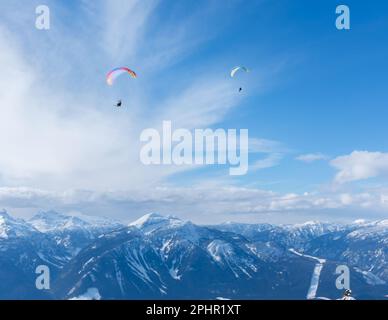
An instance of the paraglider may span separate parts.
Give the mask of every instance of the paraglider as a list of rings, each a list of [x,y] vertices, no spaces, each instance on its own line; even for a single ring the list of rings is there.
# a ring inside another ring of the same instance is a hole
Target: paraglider
[[[242,72],[249,72],[249,69],[243,66],[237,66],[232,69],[230,74],[231,78],[234,78],[235,77],[237,73]],[[239,90],[239,92],[242,92],[242,87],[240,87]]]
[[[120,76],[124,74],[128,74],[131,78],[137,78],[137,74],[132,70],[126,67],[120,67],[112,70],[107,74],[106,79],[107,84],[111,86],[113,85],[115,80]],[[115,107],[119,107],[118,108],[122,106],[122,102],[120,99],[115,105]]]
[[[108,85],[112,86],[115,80],[115,79],[124,74],[128,74],[133,78],[137,78],[137,74],[132,70],[126,67],[120,67],[112,70],[107,74],[106,79]]]
[[[243,66],[236,66],[238,67],[234,67],[231,71],[230,75],[233,79],[237,73],[241,71],[245,72],[249,72],[249,69]]]

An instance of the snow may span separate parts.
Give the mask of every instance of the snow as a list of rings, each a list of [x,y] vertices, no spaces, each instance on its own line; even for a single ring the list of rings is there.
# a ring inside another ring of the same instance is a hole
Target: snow
[[[123,296],[125,294],[124,287],[123,275],[122,274],[119,268],[116,260],[113,260],[115,269],[116,280],[119,286],[120,290]]]
[[[85,293],[77,297],[74,297],[69,300],[101,300],[102,297],[101,296],[98,289],[96,288],[89,288]]]
[[[133,249],[127,251],[126,258],[128,265],[134,273],[134,275],[135,275],[146,283],[150,284],[153,282],[152,281],[147,271],[147,270],[151,270],[143,256],[142,252],[139,250],[138,252],[135,248],[131,248]]]
[[[364,219],[358,219],[353,222],[355,224],[361,225],[366,224],[366,220]]]
[[[173,243],[172,239],[167,239],[169,240],[165,240],[162,245],[161,250],[162,252],[167,253],[170,251],[173,244]]]
[[[311,280],[310,287],[307,295],[307,299],[314,299],[316,296],[319,284],[319,280],[321,272],[323,268],[323,264],[319,263],[317,263],[314,269],[313,274]]]
[[[71,289],[70,290],[68,293],[68,295],[72,295],[76,289],[76,287],[74,287]]]
[[[58,256],[51,257],[52,260],[48,259],[43,253],[39,251],[37,253],[40,259],[47,263],[51,265],[53,265],[59,268],[61,267],[61,265],[57,263],[53,262],[56,261],[60,261],[62,260],[61,257],[56,257]]]
[[[231,244],[221,240],[213,240],[207,245],[207,250],[211,257],[218,263],[228,266],[236,278],[240,277],[241,273],[248,277],[248,278],[252,278],[251,274],[243,267],[246,267],[255,272],[258,271],[256,267],[250,263],[250,260],[239,257],[234,250]]]
[[[177,268],[169,268],[169,272],[172,278],[176,280],[181,280],[181,275],[178,275],[179,271],[179,269]]]
[[[161,257],[165,260],[169,259],[168,258],[168,254],[170,251],[174,246],[174,242],[171,238],[166,240],[163,241],[163,242],[160,250],[162,254]],[[179,271],[180,270],[176,267],[177,263],[177,260],[173,258],[172,265],[168,267],[169,272],[172,278],[176,280],[180,280],[181,279],[181,275],[178,275]],[[179,258],[182,259],[182,257]]]
[[[115,228],[121,226],[121,224],[113,220],[107,218],[94,216],[90,216],[79,213],[62,214],[54,211],[49,211],[47,212],[40,212],[31,218],[28,222],[38,230],[43,233],[58,231],[78,229],[103,228]]]
[[[300,253],[293,249],[289,249],[289,251],[297,255],[308,258],[318,261],[318,263],[324,264],[326,261],[326,259],[322,259],[312,256]]]
[[[29,236],[33,233],[38,231],[34,228],[21,219],[17,219],[12,217],[5,211],[0,211],[0,239],[7,239],[13,237],[24,237]]]
[[[61,214],[54,211],[47,212],[41,212],[36,215],[29,220],[29,223],[42,233],[44,233],[69,229],[79,228],[87,226],[86,222],[78,218]]]
[[[293,249],[289,249],[289,251],[299,256],[300,256],[317,261],[316,265],[315,265],[311,279],[310,286],[307,295],[307,299],[315,299],[319,285],[319,281],[321,272],[326,261],[325,259],[321,259],[313,256],[302,254],[298,252]]]
[[[153,220],[155,221],[160,220],[164,220],[164,217],[158,215],[154,213],[150,213],[143,216],[133,222],[128,225],[133,226],[140,228],[144,226],[147,223]]]
[[[96,216],[86,215],[82,213],[76,212],[70,212],[72,213],[68,213],[68,216],[76,218],[81,220],[91,225],[101,227],[107,226],[108,227],[119,225],[123,225],[120,222],[113,219],[101,216]]]
[[[322,223],[318,221],[307,221],[307,222],[300,224],[295,225],[298,227],[312,226],[319,225]]]
[[[95,259],[93,256],[92,258],[91,258],[85,263],[84,264],[82,267],[82,269],[77,273],[81,274],[88,266],[88,265],[92,263]]]
[[[387,283],[371,272],[367,271],[364,271],[356,267],[354,269],[358,272],[362,274],[367,283],[374,286],[379,285],[383,285]]]
[[[383,227],[387,227],[388,229],[388,219],[384,219],[386,220],[382,220],[378,222],[377,221],[377,225]]]
[[[130,273],[137,277],[151,287],[157,285],[155,274],[160,278],[166,274],[170,282],[187,277],[185,261],[187,253],[198,245],[208,253],[208,259],[214,260],[223,270],[227,269],[237,278],[251,278],[261,265],[256,258],[267,261],[272,258],[276,261],[277,257],[284,252],[271,242],[245,242],[244,238],[231,234],[222,236],[219,232],[214,234],[208,229],[200,227],[188,222],[184,222],[175,217],[165,217],[155,214],[147,214],[129,225],[131,230],[143,240],[147,238],[147,244],[131,239],[131,245],[126,248],[124,260],[114,260],[115,265],[111,274],[111,279],[117,281],[123,295],[127,286],[127,267],[131,269]],[[357,247],[361,253],[357,253],[353,247],[349,246],[343,256],[359,259],[358,255],[363,256],[363,251],[369,259],[379,259],[377,268],[374,260],[368,264],[359,264],[353,263],[352,266],[359,265],[362,269],[357,270],[369,285],[381,285],[385,283],[384,265],[386,260],[384,245],[380,249],[373,247],[373,252],[367,251],[370,247]],[[80,219],[80,215],[74,216],[68,216],[52,212],[38,215],[30,222],[38,229],[44,232],[51,230],[59,231],[63,228],[74,228],[102,223],[99,218]],[[380,242],[387,241],[388,237],[380,238],[382,232],[388,231],[388,219],[372,222],[358,221],[358,225],[345,226],[344,232],[339,232],[336,238],[351,237],[363,237],[375,236]],[[327,260],[305,254],[299,249],[297,241],[288,241],[294,249],[289,250],[294,254],[312,260],[315,264],[311,264],[311,277],[307,294],[307,299],[317,299],[322,271]],[[12,218],[5,213],[0,211],[0,240],[10,238],[17,234],[23,234],[31,231],[40,233],[22,220]],[[337,226],[326,225],[311,221],[303,224],[285,227],[295,240],[307,235],[308,239]],[[43,250],[37,252],[39,257],[51,264],[59,263],[62,257]],[[93,258],[89,259],[96,252],[91,252],[81,267],[80,273],[84,273],[83,278],[89,275],[93,282],[96,280],[90,272],[85,275],[85,270],[89,271],[94,264]],[[148,248],[152,248],[153,252],[162,257],[163,270],[150,259]],[[58,245],[68,246],[69,236],[59,234],[54,237]],[[83,298],[97,295],[93,287],[92,294],[88,291],[76,299]],[[82,291],[91,286],[97,286],[89,281],[87,285],[82,287]],[[168,288],[160,287],[160,293],[168,292]],[[259,230],[260,226],[254,225],[251,230]],[[75,256],[81,248],[76,247],[74,252]],[[99,248],[105,248],[101,239]],[[79,286],[77,291],[73,288],[75,294],[79,294]],[[316,253],[316,255],[325,256],[325,253]],[[96,248],[95,244],[87,249]],[[110,236],[114,239],[116,232]],[[144,235],[153,232],[149,237]],[[151,269],[150,265],[158,270]],[[123,234],[128,230],[122,230]],[[218,294],[223,295],[222,290]]]
[[[7,230],[7,226],[5,220],[3,216],[0,216],[0,238],[2,238],[7,239],[8,237]]]
[[[128,225],[131,227],[135,227],[143,231],[144,233],[149,234],[162,227],[169,227],[171,228],[180,226],[186,223],[185,222],[176,217],[172,216],[163,216],[155,213],[151,213],[145,215],[133,222]]]
[[[220,262],[221,262],[223,257],[227,257],[233,254],[233,251],[230,245],[220,240],[215,240],[208,244],[207,249],[209,253],[215,261]]]
[[[388,220],[377,220],[379,221],[367,222],[366,222],[362,224],[358,224],[357,226],[358,228],[354,230],[347,235],[348,238],[352,238],[358,240],[364,240],[380,236],[388,236]]]

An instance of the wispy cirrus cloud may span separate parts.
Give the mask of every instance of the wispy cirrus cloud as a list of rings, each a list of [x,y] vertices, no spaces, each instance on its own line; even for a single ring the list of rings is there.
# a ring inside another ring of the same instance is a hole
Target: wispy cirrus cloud
[[[278,166],[284,157],[289,151],[281,142],[273,140],[258,138],[251,138],[249,141],[249,152],[252,154],[261,154],[265,156],[261,159],[255,160],[251,160],[250,162],[249,170],[254,171],[261,170],[273,167]]]
[[[249,166],[250,170],[260,170],[270,168],[279,165],[281,160],[282,160],[284,155],[280,153],[269,153],[269,155],[262,159],[258,160],[257,160],[252,164]]]
[[[30,20],[22,18],[12,29],[6,24],[0,24],[0,61],[7,76],[0,79],[0,97],[2,105],[0,121],[0,146],[2,153],[0,160],[0,182],[4,185],[60,190],[72,188],[101,190],[112,189],[135,189],[160,184],[165,178],[179,172],[196,168],[171,166],[146,167],[139,162],[139,137],[141,130],[149,127],[160,128],[163,119],[171,120],[176,127],[203,128],[221,123],[232,109],[239,107],[242,100],[231,83],[224,75],[209,77],[200,72],[175,78],[169,90],[152,99],[150,89],[165,76],[164,68],[169,67],[172,58],[176,60],[189,53],[185,50],[202,39],[198,34],[193,42],[187,41],[188,36],[196,35],[195,25],[201,22],[196,19],[190,20],[190,28],[185,27],[184,18],[161,25],[156,34],[151,32],[159,1],[116,1],[82,2],[81,10],[73,12],[55,2],[48,2],[54,16],[50,30],[45,33],[34,30],[33,24],[27,30],[29,45],[25,45],[24,30]],[[105,68],[119,61],[136,61],[147,66],[147,55],[151,58],[150,45],[154,52],[164,52],[170,57],[161,59],[155,75],[129,84],[134,87],[126,104],[125,116],[110,107],[116,94],[122,94],[118,88],[107,88],[104,82]],[[167,30],[171,30],[180,25],[178,36],[171,35],[174,45],[170,53],[164,40]],[[69,26],[61,19],[61,15],[73,18],[75,25]],[[210,60],[204,67],[210,75],[212,69]],[[28,17],[29,7],[21,11],[21,17]],[[40,57],[34,65],[30,63],[31,55]],[[34,41],[41,45],[33,46]]]
[[[151,0],[147,1],[135,0],[113,0],[109,1],[98,1],[94,3],[95,12],[94,17],[101,23],[102,39],[102,48],[115,63],[125,60],[135,60],[144,46],[144,38],[150,17],[159,4],[160,0]]]
[[[329,157],[327,155],[320,153],[311,153],[307,154],[303,154],[296,157],[295,159],[302,162],[308,163],[317,162],[315,161],[327,160]]]

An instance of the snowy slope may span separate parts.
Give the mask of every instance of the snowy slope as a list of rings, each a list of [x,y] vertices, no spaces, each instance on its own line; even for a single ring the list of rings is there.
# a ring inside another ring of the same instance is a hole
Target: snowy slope
[[[299,256],[307,258],[316,261],[316,264],[312,273],[311,281],[309,289],[306,297],[308,300],[315,299],[317,294],[317,291],[319,286],[320,276],[325,263],[326,263],[326,260],[311,256],[310,255],[302,254],[293,249],[289,249],[289,251]]]

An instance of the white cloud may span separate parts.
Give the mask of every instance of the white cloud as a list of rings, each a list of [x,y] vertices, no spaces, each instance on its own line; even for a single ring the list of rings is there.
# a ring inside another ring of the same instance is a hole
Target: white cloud
[[[140,43],[144,37],[147,25],[147,21],[160,1],[152,0],[147,1],[137,0],[111,0],[109,1],[98,1],[97,11],[95,16],[98,20],[98,14],[103,17],[102,23],[103,33],[103,39],[102,46],[106,51],[113,61],[121,61],[124,59],[134,59],[139,50],[141,50],[143,43]]]
[[[249,152],[254,153],[282,153],[287,152],[286,148],[279,142],[277,141],[265,139],[257,138],[251,138],[249,141]]]
[[[288,193],[284,194],[275,192],[251,188],[210,184],[203,184],[189,187],[160,186],[147,189],[140,189],[129,191],[100,192],[83,190],[51,191],[28,188],[0,188],[0,202],[3,207],[13,212],[28,208],[31,214],[41,209],[46,210],[53,209],[66,212],[76,211],[94,215],[111,215],[116,218],[129,221],[143,214],[156,211],[165,214],[172,214],[201,223],[219,223],[228,220],[243,220],[250,222],[266,219],[270,221],[276,220],[284,223],[286,216],[293,214],[300,217],[314,215],[315,219],[320,219],[322,211],[331,212],[336,219],[339,211],[353,221],[355,212],[364,212],[363,218],[377,217],[385,215],[387,204],[381,201],[387,196],[383,191],[352,193]]]
[[[0,62],[8,76],[0,78],[0,99],[2,104],[0,122],[0,146],[1,150],[0,165],[0,174],[3,183],[14,185],[27,183],[32,185],[58,187],[63,183],[71,185],[81,183],[80,176],[95,182],[93,170],[99,170],[104,176],[103,169],[117,165],[118,150],[123,150],[119,126],[112,125],[113,117],[108,117],[94,108],[91,102],[86,100],[82,97],[76,102],[71,98],[67,98],[54,84],[41,79],[42,70],[37,66],[29,65],[22,51],[7,31],[0,29]],[[79,104],[74,109],[74,103]]]
[[[388,153],[377,152],[359,151],[354,151],[349,155],[341,156],[334,159],[329,163],[339,171],[334,180],[338,183],[344,183],[376,177],[388,174]]]
[[[201,76],[191,81],[191,85],[180,93],[174,95],[168,98],[167,101],[160,103],[160,112],[155,115],[150,121],[154,120],[154,127],[161,124],[161,120],[166,120],[173,119],[173,125],[177,128],[184,128],[188,129],[201,128],[205,128],[216,124],[223,120],[228,111],[239,104],[240,99],[234,94],[233,85],[228,81],[222,78],[211,78],[203,79]]]
[[[256,161],[251,165],[249,167],[250,170],[260,170],[270,168],[279,165],[280,162],[283,157],[283,154],[279,153],[270,153],[268,156],[262,159]]]
[[[353,199],[352,195],[351,195],[347,193],[343,194],[341,194],[340,197],[341,202],[345,205],[349,205],[353,203]]]
[[[325,160],[329,158],[325,155],[321,153],[310,153],[312,154],[308,154],[298,155],[300,156],[296,157],[296,160],[308,163],[311,163],[316,161]]]
[[[380,198],[380,201],[383,206],[388,207],[388,195],[386,194],[382,194]]]
[[[272,140],[256,138],[249,138],[249,153],[254,154],[265,154],[264,158],[257,160],[250,160],[249,170],[253,171],[265,169],[273,167],[279,165],[284,156],[288,151],[280,142]]]

